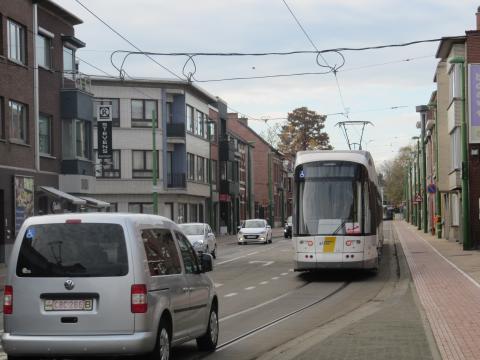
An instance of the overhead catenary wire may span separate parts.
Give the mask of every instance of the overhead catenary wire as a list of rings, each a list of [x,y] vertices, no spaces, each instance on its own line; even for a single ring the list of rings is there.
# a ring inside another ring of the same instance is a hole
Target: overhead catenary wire
[[[134,48],[139,51],[142,52],[142,50],[132,42],[129,40],[101,18],[94,12],[86,6],[79,0],[75,0],[76,2],[93,16],[102,23],[113,32],[129,44]],[[181,80],[185,80],[179,76],[167,67],[163,65],[149,55],[144,55],[148,58],[162,68],[172,75]]]

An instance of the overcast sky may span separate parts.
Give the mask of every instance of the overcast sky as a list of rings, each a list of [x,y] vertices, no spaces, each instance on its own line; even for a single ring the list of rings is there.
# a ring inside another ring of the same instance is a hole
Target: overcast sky
[[[370,121],[375,125],[365,128],[364,145],[372,154],[377,164],[395,156],[398,148],[409,143],[411,137],[418,134],[415,124],[419,117],[414,106],[427,103],[435,86],[433,78],[437,61],[435,54],[439,43],[426,43],[407,47],[344,53],[346,63],[338,72],[339,91],[333,74],[236,81],[208,82],[198,84],[210,93],[225,99],[230,107],[253,118],[280,118],[296,107],[305,106],[322,114],[344,113],[340,92],[351,121]],[[282,0],[134,0],[79,0],[86,6],[144,51],[161,52],[262,52],[308,50],[314,49],[294,20]],[[318,49],[371,46],[402,43],[465,34],[465,30],[475,30],[475,13],[479,3],[471,0],[286,0]],[[325,71],[315,63],[315,55],[298,55],[285,57],[197,57],[195,79],[207,80],[224,78]],[[113,75],[119,74],[110,64],[110,54],[114,49],[134,50],[131,46],[107,28],[73,0],[53,0],[85,21],[76,27],[76,36],[88,45],[76,55]],[[173,76],[145,57],[137,56],[126,60],[125,68],[130,76],[164,78]],[[347,149],[346,141],[336,122],[348,120],[339,114],[327,117],[326,128],[335,149]],[[186,59],[182,57],[162,57],[154,58],[180,76]],[[340,64],[341,60],[336,54],[325,55],[328,64]],[[96,70],[81,62],[80,71],[90,74],[101,74]],[[351,142],[359,142],[360,129],[350,128]],[[252,120],[249,124],[260,133],[265,127],[264,122]]]

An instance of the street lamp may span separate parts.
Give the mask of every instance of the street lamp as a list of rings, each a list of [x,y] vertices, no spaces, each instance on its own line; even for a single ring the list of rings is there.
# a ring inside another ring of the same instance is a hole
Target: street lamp
[[[461,143],[462,165],[461,177],[462,179],[462,223],[462,241],[464,250],[472,250],[469,233],[470,228],[469,217],[469,200],[468,177],[468,152],[466,115],[465,102],[465,58],[457,56],[448,61],[452,64],[460,66],[461,76],[461,95],[462,109],[461,132]]]
[[[422,177],[421,187],[420,187],[422,194],[422,214],[423,226],[424,234],[428,232],[427,202],[427,195],[426,172],[426,154],[425,143],[426,121],[427,113],[429,109],[427,105],[421,105],[416,107],[416,112],[420,113],[421,117],[421,137],[422,159],[422,169],[421,173]]]

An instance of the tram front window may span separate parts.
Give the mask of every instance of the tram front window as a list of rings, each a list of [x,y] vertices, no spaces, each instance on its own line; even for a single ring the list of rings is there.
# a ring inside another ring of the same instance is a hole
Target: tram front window
[[[316,163],[305,164],[296,169],[295,180],[297,184],[297,232],[299,236],[316,235],[358,235],[363,232],[362,225],[362,167],[358,165],[344,162]]]

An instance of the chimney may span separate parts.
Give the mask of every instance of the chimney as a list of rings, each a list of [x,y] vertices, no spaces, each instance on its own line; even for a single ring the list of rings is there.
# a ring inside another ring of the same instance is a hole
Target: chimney
[[[480,5],[477,9],[476,16],[476,30],[480,30]]]
[[[248,118],[246,117],[241,116],[243,117],[239,117],[238,120],[240,122],[243,124],[248,127]]]

